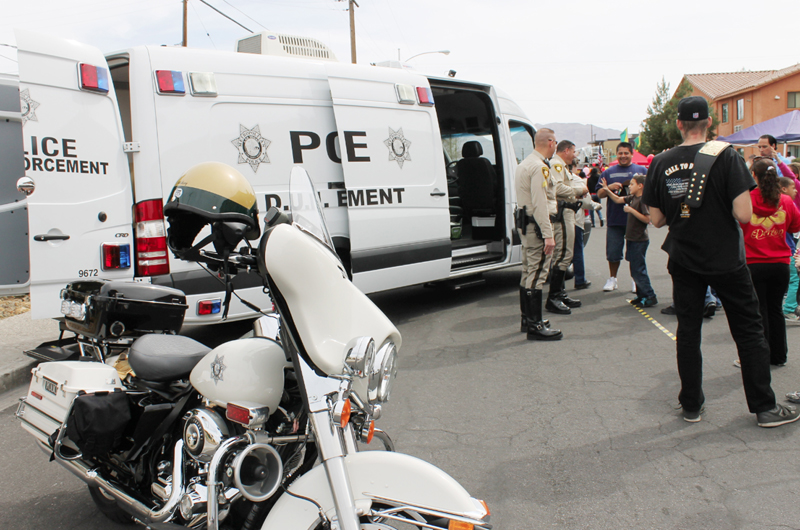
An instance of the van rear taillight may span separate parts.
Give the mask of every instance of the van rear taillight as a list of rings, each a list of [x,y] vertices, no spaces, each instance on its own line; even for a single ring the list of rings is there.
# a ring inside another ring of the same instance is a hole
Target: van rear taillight
[[[138,203],[135,207],[135,218],[136,222],[135,235],[136,276],[152,276],[169,274],[169,265],[167,251],[166,232],[161,200],[156,199]]]

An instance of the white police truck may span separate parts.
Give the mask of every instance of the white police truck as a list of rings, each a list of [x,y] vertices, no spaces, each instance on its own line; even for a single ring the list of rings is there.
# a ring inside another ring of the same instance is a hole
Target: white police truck
[[[340,64],[328,48],[317,40],[264,32],[238,42],[236,53],[173,47],[143,46],[105,55],[95,48],[37,33],[18,31],[19,87],[24,158],[18,188],[28,192],[30,284],[33,318],[60,317],[59,292],[68,282],[83,278],[139,280],[179,288],[187,294],[187,325],[220,320],[219,302],[225,296],[219,280],[193,264],[174,259],[167,250],[162,206],[175,182],[188,168],[202,161],[221,161],[239,169],[253,184],[261,213],[271,206],[286,208],[290,168],[302,165],[315,181],[336,246],[356,285],[366,293],[406,286],[465,277],[519,263],[520,247],[513,225],[515,167],[533,148],[533,126],[518,105],[491,85],[422,75],[406,69]],[[240,275],[234,282],[238,295],[262,307],[270,307],[256,275]],[[230,318],[246,318],[252,311],[233,299]]]

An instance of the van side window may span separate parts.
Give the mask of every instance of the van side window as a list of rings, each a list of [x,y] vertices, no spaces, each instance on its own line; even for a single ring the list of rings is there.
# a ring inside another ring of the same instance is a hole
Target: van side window
[[[509,120],[509,127],[516,160],[518,164],[533,152],[534,147],[533,140],[535,132],[531,126],[514,120]]]

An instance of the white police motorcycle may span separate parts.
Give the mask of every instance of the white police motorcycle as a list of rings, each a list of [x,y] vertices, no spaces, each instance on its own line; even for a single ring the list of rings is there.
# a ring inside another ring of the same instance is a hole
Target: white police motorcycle
[[[266,228],[257,248],[231,249],[258,234],[253,190],[236,170],[221,164],[200,164],[178,181],[166,209],[172,227],[188,223],[191,229],[170,241],[178,256],[204,262],[225,277],[237,271],[257,270],[271,293],[280,321],[277,337],[270,338],[276,320],[267,316],[256,322],[254,337],[230,342],[209,351],[193,347],[178,335],[147,335],[136,339],[126,357],[134,374],[121,381],[118,370],[106,363],[69,361],[45,363],[36,368],[27,397],[23,399],[17,415],[47,453],[87,483],[99,508],[113,520],[138,522],[150,528],[230,528],[283,530],[490,529],[489,509],[439,468],[414,457],[394,452],[389,438],[374,426],[396,377],[401,335],[384,314],[351,283],[333,248],[314,186],[304,169],[291,170],[291,219],[273,208],[266,214]],[[212,233],[196,245],[192,243],[203,226],[197,219],[198,205],[211,211]],[[369,443],[375,434],[389,451],[359,451],[360,443]],[[241,214],[212,216],[221,210]],[[213,241],[215,252],[202,248]]]

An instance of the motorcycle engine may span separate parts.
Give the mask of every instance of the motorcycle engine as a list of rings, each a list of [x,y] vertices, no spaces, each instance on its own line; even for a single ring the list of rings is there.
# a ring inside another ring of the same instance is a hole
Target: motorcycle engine
[[[195,460],[205,463],[209,463],[219,446],[229,435],[229,430],[222,417],[214,411],[206,409],[193,409],[184,417],[185,421],[183,432],[184,447]]]

